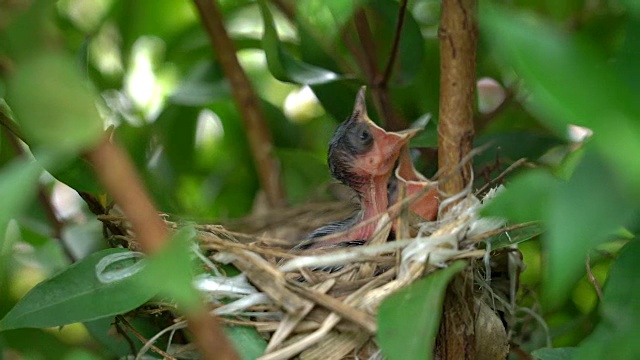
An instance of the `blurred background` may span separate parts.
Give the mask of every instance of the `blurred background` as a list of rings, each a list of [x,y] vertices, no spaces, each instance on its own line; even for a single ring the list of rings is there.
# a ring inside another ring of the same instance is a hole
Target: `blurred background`
[[[98,111],[105,125],[131,156],[158,208],[174,218],[218,225],[247,215],[264,203],[241,115],[217,55],[234,49],[213,49],[193,2],[180,0],[61,0],[43,17],[26,19],[35,27],[42,21],[59,49],[73,57],[74,66],[95,90]],[[226,29],[235,46],[235,52],[256,93],[273,140],[288,206],[335,199],[326,162],[327,145],[337,125],[350,114],[357,89],[363,84],[369,87],[370,116],[388,128],[402,129],[429,118],[427,129],[412,141],[417,168],[430,177],[437,169],[437,133],[439,90],[439,48],[438,31],[441,3],[436,0],[334,0],[274,1],[218,0]],[[583,143],[600,127],[610,128],[605,142],[593,146],[606,164],[611,164],[612,183],[621,183],[623,195],[635,176],[624,164],[622,152],[635,159],[633,139],[617,141],[637,132],[626,111],[607,101],[617,95],[637,101],[640,84],[640,20],[638,4],[631,0],[578,0],[556,1],[521,0],[490,2],[492,7],[481,10],[477,65],[476,147],[488,145],[473,161],[477,189],[519,160],[526,158],[506,179],[532,167],[568,180],[584,155]],[[110,202],[85,163],[74,161],[63,169],[39,174],[37,189],[23,212],[11,215],[6,229],[7,247],[0,254],[5,271],[0,294],[0,318],[31,288],[76,260],[106,246],[102,226],[76,191],[93,194],[106,204]],[[545,346],[549,338],[555,347],[576,346],[589,335],[598,322],[598,298],[590,275],[603,284],[614,257],[635,231],[622,220],[616,234],[599,246],[589,275],[580,269],[563,289],[567,300],[546,308],[539,302],[546,259],[538,236],[520,244],[526,266],[521,279],[521,306],[531,309],[530,320],[516,341],[527,352]],[[84,325],[76,324],[57,329],[29,329],[0,332],[0,354],[8,358],[61,359],[102,357],[107,345],[91,336]],[[3,128],[0,143],[0,165],[5,166],[27,150]],[[0,0],[0,32],[31,4],[28,0]],[[0,48],[0,74],[21,66],[12,57],[12,47]],[[514,198],[514,206],[524,208],[544,206],[545,197]],[[0,81],[0,96],[5,110],[11,108],[11,85]],[[393,47],[399,12],[407,6],[397,48]],[[387,95],[393,107],[382,117],[376,98]],[[48,84],[46,77],[39,79],[47,91],[66,92],[65,83]],[[380,79],[393,51],[397,56],[389,75],[381,86]],[[604,110],[621,111],[604,125]],[[595,191],[589,183],[570,200]],[[19,40],[22,50],[42,45]],[[604,102],[607,108],[598,113],[588,111]],[[583,226],[579,217],[568,226]],[[608,82],[610,72],[616,76],[616,83]],[[640,169],[634,159],[628,168]],[[637,190],[627,197],[635,200]],[[586,201],[596,207],[607,205]],[[633,200],[628,209],[637,209]]]

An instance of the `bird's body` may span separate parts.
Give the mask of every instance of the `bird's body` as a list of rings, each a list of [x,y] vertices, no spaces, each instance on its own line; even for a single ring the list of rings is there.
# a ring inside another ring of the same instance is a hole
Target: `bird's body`
[[[320,248],[355,245],[361,245],[371,238],[376,228],[376,221],[369,221],[387,211],[389,203],[387,189],[387,184],[402,148],[418,131],[412,130],[401,132],[387,132],[368,119],[365,101],[365,87],[359,91],[351,116],[339,126],[329,146],[328,157],[329,168],[333,177],[355,191],[360,205],[360,211],[348,219],[327,224],[312,232],[297,248]]]

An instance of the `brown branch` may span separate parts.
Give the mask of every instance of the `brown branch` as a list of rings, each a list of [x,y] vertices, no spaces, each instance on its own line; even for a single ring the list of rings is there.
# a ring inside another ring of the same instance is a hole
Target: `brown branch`
[[[214,53],[221,65],[230,84],[236,105],[242,117],[261,186],[271,207],[279,207],[285,204],[285,196],[281,181],[279,164],[274,155],[274,149],[268,127],[258,98],[246,74],[240,65],[236,56],[236,49],[223,24],[223,17],[215,0],[194,0],[203,25],[209,37]]]
[[[87,157],[92,163],[100,180],[127,217],[143,250],[148,253],[156,253],[164,247],[168,239],[169,232],[150,200],[141,182],[129,157],[120,147],[105,140],[88,152]],[[224,334],[216,319],[210,315],[205,307],[201,306],[198,310],[187,315],[189,326],[195,337],[195,341],[201,350],[203,359],[235,359],[239,358],[231,344]]]
[[[438,152],[439,172],[445,176],[439,183],[440,192],[446,196],[451,196],[460,192],[472,181],[472,165],[470,161],[459,167],[462,160],[471,152],[474,133],[473,116],[474,92],[476,85],[476,74],[475,69],[477,38],[477,29],[475,16],[477,4],[475,0],[443,0],[439,32],[440,44],[440,91],[438,135]],[[475,323],[476,313],[473,289],[473,271],[468,268],[453,279],[447,290],[444,302],[442,320],[436,344],[437,357],[445,360],[474,359],[483,355],[477,353],[475,342]]]
[[[449,196],[462,191],[471,179],[471,163],[453,173],[452,169],[456,168],[461,159],[471,151],[474,133],[473,116],[474,92],[476,85],[475,61],[476,57],[477,29],[474,17],[476,4],[475,0],[443,0],[441,22],[439,31],[441,75],[438,135],[439,146],[438,153],[439,169],[443,174],[452,173],[448,180],[440,184],[440,190]]]
[[[390,55],[384,71],[382,79],[379,82],[379,86],[386,87],[390,79],[395,63],[397,56],[402,30],[404,25],[404,21],[407,7],[407,0],[400,0],[400,6],[396,26],[392,47]]]

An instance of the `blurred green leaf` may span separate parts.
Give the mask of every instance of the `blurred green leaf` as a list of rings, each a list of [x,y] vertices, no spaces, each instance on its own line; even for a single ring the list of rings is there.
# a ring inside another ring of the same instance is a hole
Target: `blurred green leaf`
[[[295,58],[282,46],[278,36],[273,18],[265,0],[258,0],[264,24],[263,46],[266,54],[269,69],[273,76],[279,80],[287,82],[292,82],[300,84],[320,84],[335,81],[340,78],[338,74],[301,61]]]
[[[640,158],[628,156],[640,152],[640,122],[635,120],[640,117],[640,108],[637,100],[604,60],[584,38],[573,37],[560,31],[556,27],[537,18],[520,14],[492,5],[486,5],[480,8],[481,29],[493,46],[506,61],[514,67],[532,93],[530,108],[539,113],[542,120],[560,134],[565,133],[567,124],[575,124],[588,127],[594,131],[593,141],[606,156],[616,164],[616,170],[625,176],[629,184],[640,182]],[[640,192],[634,185],[633,190],[639,196]]]
[[[6,20],[0,33],[0,55],[8,56],[18,63],[30,58],[37,57],[47,47],[55,46],[57,41],[59,41],[58,34],[53,23],[53,18],[55,3],[47,1],[34,1],[27,4],[20,4],[23,6],[7,6],[2,9]]]
[[[282,163],[283,175],[288,196],[290,201],[295,204],[308,199],[310,194],[321,185],[330,180],[329,173],[326,163],[324,159],[308,152],[297,150],[279,149],[276,154]]]
[[[10,219],[21,213],[35,196],[35,189],[39,177],[42,171],[38,163],[28,160],[21,159],[15,160],[0,171],[0,198],[2,198],[2,206],[0,206],[0,289],[4,286],[6,267],[13,247],[11,239],[6,234],[7,229]]]
[[[188,226],[184,226],[175,233],[161,251],[148,258],[145,271],[145,278],[140,281],[138,287],[146,288],[146,292],[150,293],[159,292],[175,300],[182,310],[188,312],[198,308],[201,304],[199,295],[192,285],[191,247],[194,245],[195,231],[193,227]]]
[[[172,94],[169,99],[173,104],[192,106],[201,106],[206,105],[217,99],[222,99],[230,97],[230,88],[221,71],[217,65],[209,62],[202,62],[195,65],[189,74],[185,76],[181,84]]]
[[[454,276],[466,266],[466,262],[458,261],[445,268],[432,273],[408,287],[392,294],[381,303],[378,315],[378,341],[383,354],[391,360],[399,359],[408,360],[421,360],[433,358],[433,349],[439,326],[442,313],[442,306],[447,286]]]
[[[599,311],[602,319],[591,335],[584,340],[576,350],[572,359],[636,359],[640,357],[640,344],[637,340],[637,335],[640,331],[640,306],[636,299],[640,298],[640,278],[638,274],[640,270],[640,241],[632,240],[621,250],[610,271],[607,282],[603,290],[603,298]]]
[[[64,356],[72,351],[74,347],[66,343],[51,333],[38,329],[17,329],[15,330],[4,331],[0,333],[0,343],[5,342],[5,350],[12,349],[24,355],[24,359],[61,360]],[[4,354],[10,353],[8,350]],[[0,344],[0,349],[3,347]]]
[[[634,210],[609,164],[597,156],[587,153],[576,169],[570,180],[559,184],[554,196],[547,201],[545,210],[549,232],[543,238],[547,253],[548,263],[545,269],[545,298],[552,304],[557,305],[569,295],[567,288],[572,287],[584,272],[584,260],[589,250],[613,235],[615,231],[625,225],[634,216]]]
[[[361,0],[352,1],[332,0],[312,0],[308,1],[302,1],[296,2],[296,18],[307,31],[312,32],[315,38],[323,42],[325,46],[332,46],[336,42],[343,30],[343,28],[352,15],[363,1]]]
[[[640,43],[638,40],[640,37],[640,16],[631,18],[626,21],[625,28],[624,41],[620,48],[620,49],[614,60],[615,68],[618,72],[619,75],[636,94],[640,91],[640,67],[637,62],[638,56],[640,53]]]
[[[59,151],[78,151],[97,142],[103,134],[103,125],[95,104],[96,99],[91,89],[76,68],[72,57],[59,53],[45,53],[38,57],[21,63],[9,80],[7,100],[20,124],[28,143],[33,149],[42,146]]]
[[[142,271],[108,283],[101,282],[96,275],[96,265],[106,256],[129,251],[124,249],[107,249],[95,253],[76,263],[49,279],[37,285],[22,298],[18,303],[0,322],[0,331],[19,328],[44,327],[59,326],[76,322],[88,321],[127,312],[139,306],[151,298],[156,292],[148,287],[139,287]]]
[[[574,348],[542,348],[532,352],[531,354],[535,359],[540,360],[567,360],[571,359],[573,354],[576,352]]]
[[[266,348],[267,344],[263,337],[260,335],[254,327],[244,326],[225,326],[225,333],[231,340],[243,360],[251,360],[256,359],[261,356]]]
[[[122,48],[124,51],[126,60],[128,53],[137,39],[143,36],[154,36],[159,37],[169,42],[183,30],[197,20],[192,4],[179,0],[137,0],[132,2],[126,1],[115,1],[108,17],[112,21],[117,22],[122,40]]]
[[[96,195],[102,194],[105,192],[98,180],[93,167],[88,161],[81,157],[75,156],[66,164],[59,163],[52,166],[48,166],[44,168],[58,180],[75,190],[78,191],[90,193]]]

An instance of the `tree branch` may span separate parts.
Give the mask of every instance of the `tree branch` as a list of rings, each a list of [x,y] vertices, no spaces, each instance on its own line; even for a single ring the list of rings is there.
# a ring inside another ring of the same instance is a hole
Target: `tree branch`
[[[222,66],[224,73],[230,84],[236,105],[242,117],[261,186],[270,205],[274,207],[284,206],[285,197],[281,181],[279,164],[274,154],[271,136],[264,117],[259,100],[246,74],[240,65],[236,56],[236,49],[223,24],[223,18],[215,0],[194,0],[203,25],[209,37],[215,55]]]
[[[143,250],[151,254],[158,252],[164,247],[170,233],[151,202],[141,182],[129,157],[121,148],[105,139],[86,155],[94,166],[98,177],[125,214],[131,225]],[[202,359],[235,359],[239,358],[230,342],[224,334],[216,319],[209,314],[205,307],[201,306],[199,311],[187,315],[189,326],[202,353]]]
[[[440,184],[440,190],[450,196],[463,190],[470,180],[472,167],[470,162],[462,168],[458,168],[458,164],[471,151],[474,132],[473,115],[474,93],[476,85],[476,73],[475,68],[477,33],[475,14],[475,0],[443,0],[441,22],[439,31],[440,43],[441,80],[440,90],[438,135],[439,147],[439,171],[448,179]]]
[[[459,166],[463,159],[471,152],[474,133],[473,116],[474,92],[476,85],[475,63],[476,59],[477,29],[475,17],[476,7],[476,0],[443,0],[439,33],[440,43],[440,68],[441,72],[440,89],[438,136],[439,147],[438,152],[439,172],[444,176],[439,185],[440,192],[449,197],[464,190],[471,180],[472,174],[472,165],[470,161]],[[437,342],[436,353],[439,358],[447,360],[476,358],[475,331],[476,310],[473,289],[473,275],[470,268],[454,278],[446,293],[443,309],[443,315]]]

